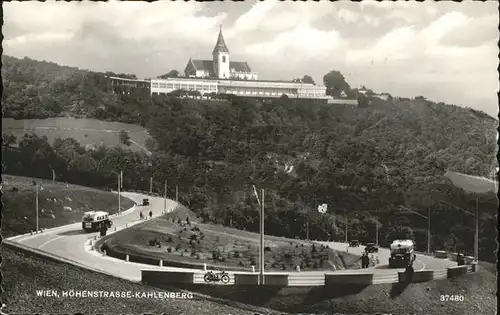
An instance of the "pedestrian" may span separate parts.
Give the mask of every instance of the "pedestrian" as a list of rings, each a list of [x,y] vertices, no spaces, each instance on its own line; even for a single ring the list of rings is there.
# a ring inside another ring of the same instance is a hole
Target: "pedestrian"
[[[364,253],[361,258],[362,262],[362,268],[368,268],[369,264],[369,258],[367,254],[365,253]]]
[[[143,214],[141,210],[140,215],[140,220],[144,219],[143,218]]]
[[[153,214],[152,211],[149,212],[149,216],[151,219]]]

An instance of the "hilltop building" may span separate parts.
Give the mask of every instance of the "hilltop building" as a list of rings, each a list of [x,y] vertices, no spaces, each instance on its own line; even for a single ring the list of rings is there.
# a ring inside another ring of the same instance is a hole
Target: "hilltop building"
[[[330,98],[326,94],[326,87],[309,83],[285,81],[257,80],[258,76],[257,72],[253,72],[247,62],[231,61],[230,53],[225,42],[221,27],[217,41],[212,53],[212,60],[197,60],[190,58],[185,69],[185,77],[158,79],[151,79],[151,94],[166,94],[176,90],[198,91],[202,94],[218,93],[233,94],[238,96],[258,98],[278,98],[285,95],[289,98],[321,100],[325,101]]]

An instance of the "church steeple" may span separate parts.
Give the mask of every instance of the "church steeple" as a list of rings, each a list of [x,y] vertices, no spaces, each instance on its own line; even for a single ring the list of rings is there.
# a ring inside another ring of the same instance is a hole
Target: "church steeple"
[[[229,51],[225,43],[222,32],[222,25],[220,25],[220,31],[218,37],[217,42],[214,48],[213,53],[214,54],[221,52],[225,53],[229,53]]]

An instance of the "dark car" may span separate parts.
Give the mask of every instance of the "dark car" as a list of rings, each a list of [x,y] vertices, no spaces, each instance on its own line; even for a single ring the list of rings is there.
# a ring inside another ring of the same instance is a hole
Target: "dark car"
[[[365,248],[365,251],[368,253],[376,253],[378,252],[378,248],[376,244],[372,243],[368,243]]]
[[[352,240],[350,241],[349,242],[349,247],[359,247],[359,245],[360,245],[358,240]]]
[[[142,205],[145,206],[149,205],[150,204],[149,199],[143,199],[143,201]]]

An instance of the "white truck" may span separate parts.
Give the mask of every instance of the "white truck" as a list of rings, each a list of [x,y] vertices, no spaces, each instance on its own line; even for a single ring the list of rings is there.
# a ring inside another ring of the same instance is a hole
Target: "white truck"
[[[82,218],[82,227],[85,232],[88,232],[99,231],[100,226],[103,224],[107,226],[107,228],[111,228],[112,222],[109,218],[109,214],[108,212],[98,211],[88,211],[90,212],[85,212]]]
[[[394,240],[390,247],[391,255],[389,259],[389,268],[406,268],[411,262],[413,258],[414,252],[415,243],[411,240]]]

